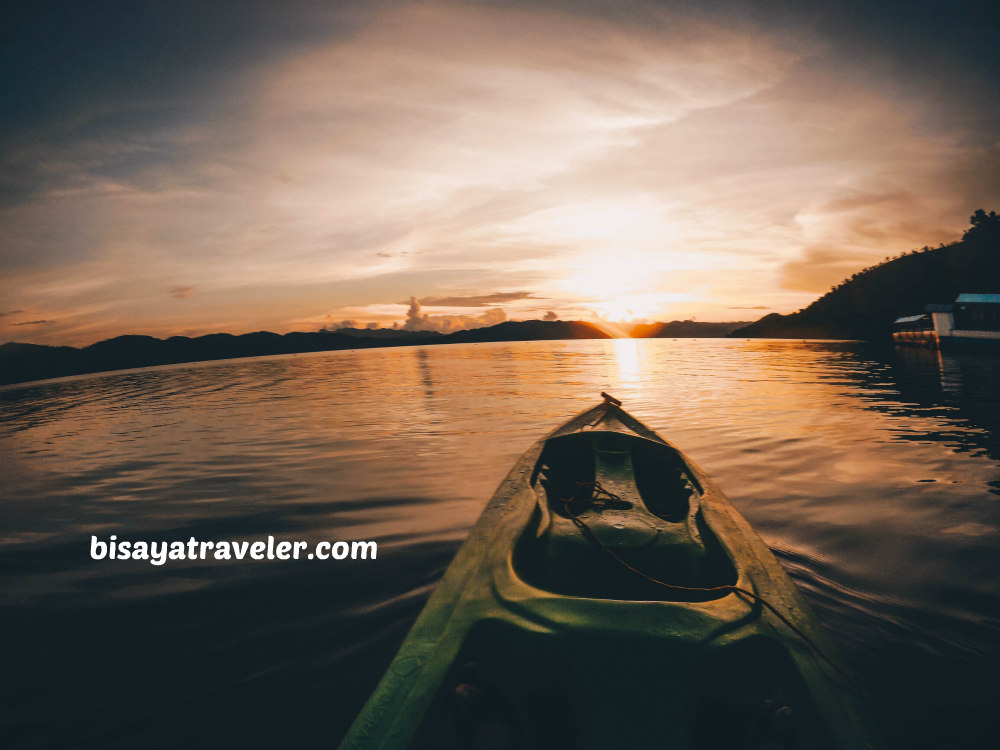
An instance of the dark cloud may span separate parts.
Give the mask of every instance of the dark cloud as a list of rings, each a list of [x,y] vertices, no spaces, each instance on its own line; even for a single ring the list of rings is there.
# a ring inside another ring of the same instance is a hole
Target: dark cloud
[[[54,324],[57,321],[49,320],[36,320],[34,321],[30,321],[15,323],[10,324],[13,326],[33,326]]]
[[[347,319],[334,323],[332,323],[323,329],[320,330],[335,331],[344,328],[356,329],[360,327],[358,321],[351,319]]]
[[[975,95],[976,106],[964,106],[950,115],[975,120],[981,118],[994,121],[1000,112],[996,98],[987,92],[996,91],[1000,62],[1000,45],[996,41],[996,29],[1000,27],[1000,6],[996,2],[980,0],[964,0],[960,2],[909,2],[902,0],[885,2],[843,1],[828,0],[820,3],[788,3],[798,7],[797,14],[810,13],[814,24],[837,45],[836,51],[844,60],[856,56],[858,75],[865,75],[864,66],[879,63],[901,83],[906,93]]]
[[[836,221],[844,230],[843,235],[848,239],[864,242],[907,244],[916,246],[957,239],[953,216],[927,199],[929,190],[922,193],[908,190],[861,190],[855,189],[841,194],[815,208],[814,212]]]
[[[6,316],[20,314],[26,312],[23,310],[11,310],[7,311],[0,311],[0,317],[4,317]]]
[[[507,293],[496,293],[480,295],[437,297],[427,297],[419,300],[420,305],[435,307],[485,307],[525,299],[535,299],[530,292],[511,292]]]
[[[1000,204],[1000,139],[987,146],[969,150],[951,164],[951,169],[942,177],[942,186],[961,198],[967,208],[985,208]]]
[[[290,0],[279,7],[267,0],[244,0],[237,11],[229,2],[182,0],[167,3],[104,0],[99,9],[70,0],[41,0],[7,7],[0,42],[5,53],[0,64],[0,74],[5,85],[5,106],[0,114],[5,133],[12,126],[29,127],[90,109],[95,102],[112,105],[148,103],[154,91],[158,98],[190,101],[240,85],[249,74],[302,46],[352,34],[381,3],[343,2],[323,4]]]
[[[354,33],[377,6],[354,2],[318,5],[294,0],[277,6],[264,0],[248,0],[235,9],[229,3],[188,0],[168,3],[107,0],[98,9],[85,3],[45,0],[6,7],[0,30],[0,90],[4,90],[4,105],[0,109],[0,206],[13,204],[46,190],[78,186],[96,178],[149,181],[151,168],[177,166],[179,161],[198,158],[210,145],[179,136],[177,131],[215,120],[234,107],[266,66],[304,47]]]
[[[166,3],[107,0],[98,13],[87,3],[50,1],[15,4],[5,14],[0,35],[0,84],[5,95],[0,120],[0,201],[22,200],[40,189],[69,185],[96,175],[118,179],[151,179],[150,167],[175,165],[180,158],[196,158],[209,146],[174,136],[179,127],[216,120],[234,105],[267,67],[305,48],[353,35],[393,2],[349,2],[330,3],[245,1],[236,13],[229,3],[188,0]],[[934,115],[996,123],[1000,113],[1000,49],[994,31],[1000,26],[1000,3],[969,0],[956,3],[761,0],[755,2],[637,1],[569,2],[561,0],[527,4],[514,1],[482,5],[519,7],[526,11],[560,10],[589,16],[626,30],[668,21],[672,15],[758,28],[763,32],[798,37],[806,31],[829,42],[810,52],[855,62],[859,77],[877,70],[893,75],[903,87],[925,96],[929,90],[961,97],[967,104]]]
[[[911,192],[902,190],[895,190],[887,192],[878,192],[854,190],[827,201],[819,210],[827,212],[842,212],[873,207],[888,208],[897,208],[902,205],[910,205],[916,196]]]
[[[175,297],[181,299],[186,299],[190,297],[196,287],[192,286],[175,286],[170,290],[170,294]]]
[[[763,32],[801,38],[816,37],[826,42],[805,51],[814,56],[826,55],[855,62],[858,76],[871,76],[875,72],[893,74],[926,95],[929,87],[942,91],[980,92],[976,107],[962,107],[969,117],[1000,117],[1000,100],[987,92],[997,91],[1000,74],[1000,46],[996,40],[996,29],[1000,27],[1000,5],[993,0],[960,0],[956,2],[909,0],[809,0],[718,0],[709,4],[699,0],[633,0],[625,4],[617,0],[536,0],[509,3],[531,9],[543,5],[576,13],[588,13],[623,27],[653,23],[672,13],[713,23],[756,28]]]
[[[53,160],[37,158],[43,154],[71,157],[79,146],[88,144],[89,168],[97,173],[122,177],[171,161],[193,146],[168,137],[177,125],[211,120],[235,103],[267,66],[309,46],[351,36],[392,3],[241,2],[237,13],[229,3],[191,0],[163,3],[108,0],[98,13],[87,3],[50,1],[17,4],[6,12],[0,38],[0,78],[5,100],[0,113],[0,148],[5,152],[0,189],[9,198],[71,177],[52,170]],[[1000,3],[969,0],[956,3],[888,2],[829,0],[805,3],[782,0],[707,3],[685,0],[674,2],[560,2],[488,4],[535,10],[553,9],[588,15],[625,29],[663,22],[672,15],[756,27],[765,32],[795,36],[807,31],[829,41],[827,55],[857,62],[859,76],[876,66],[925,94],[929,86],[945,93],[959,91],[976,105],[957,108],[949,115],[970,118],[997,117],[1000,101],[996,95],[1000,71],[1000,49],[994,31],[1000,26]],[[99,145],[108,143],[137,146],[111,153]]]

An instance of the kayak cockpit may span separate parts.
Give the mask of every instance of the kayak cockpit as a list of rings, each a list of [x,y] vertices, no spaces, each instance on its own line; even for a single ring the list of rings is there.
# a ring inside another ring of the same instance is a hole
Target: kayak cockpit
[[[661,586],[631,572],[623,561],[668,584],[689,589],[709,589],[735,584],[738,573],[701,514],[701,487],[677,451],[666,443],[639,435],[617,423],[606,429],[574,430],[547,439],[531,480],[538,504],[514,551],[514,571],[528,584],[561,595],[622,600],[703,601],[725,596],[729,591],[691,591]]]

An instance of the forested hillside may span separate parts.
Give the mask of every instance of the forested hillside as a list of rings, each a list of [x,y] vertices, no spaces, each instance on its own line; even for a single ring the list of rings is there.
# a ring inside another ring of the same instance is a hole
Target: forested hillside
[[[832,338],[878,339],[890,335],[892,322],[899,316],[921,312],[926,304],[952,302],[959,293],[1000,293],[1000,215],[978,209],[971,218],[972,225],[958,242],[944,246],[915,250],[860,271],[802,310],[789,315],[771,314],[746,327],[734,331],[732,336],[757,337]]]

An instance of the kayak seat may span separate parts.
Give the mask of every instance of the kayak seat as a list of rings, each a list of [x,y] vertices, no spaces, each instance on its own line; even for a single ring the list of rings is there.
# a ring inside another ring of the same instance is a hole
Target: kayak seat
[[[699,502],[702,493],[679,455],[669,445],[613,431],[592,430],[551,438],[542,451],[533,479],[537,502],[534,514],[514,549],[513,560],[517,575],[533,586],[564,595],[625,600],[703,601],[721,597],[729,592],[680,591],[648,581],[622,563],[673,586],[702,589],[734,584],[738,575],[717,539],[702,519]]]

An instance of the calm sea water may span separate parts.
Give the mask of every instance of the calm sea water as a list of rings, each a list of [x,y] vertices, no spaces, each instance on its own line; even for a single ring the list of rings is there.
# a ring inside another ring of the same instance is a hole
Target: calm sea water
[[[0,388],[0,674],[0,745],[23,747],[313,747],[336,746],[490,495],[518,456],[541,435],[609,392],[708,471],[766,540],[804,591],[866,692],[890,746],[984,747],[997,745],[994,711],[1000,683],[1000,357],[939,355],[925,350],[880,350],[852,343],[703,340],[621,340],[444,346],[337,352],[182,365]],[[192,562],[93,561],[88,553],[91,536],[155,540],[284,538],[310,541],[376,539],[378,561]]]

